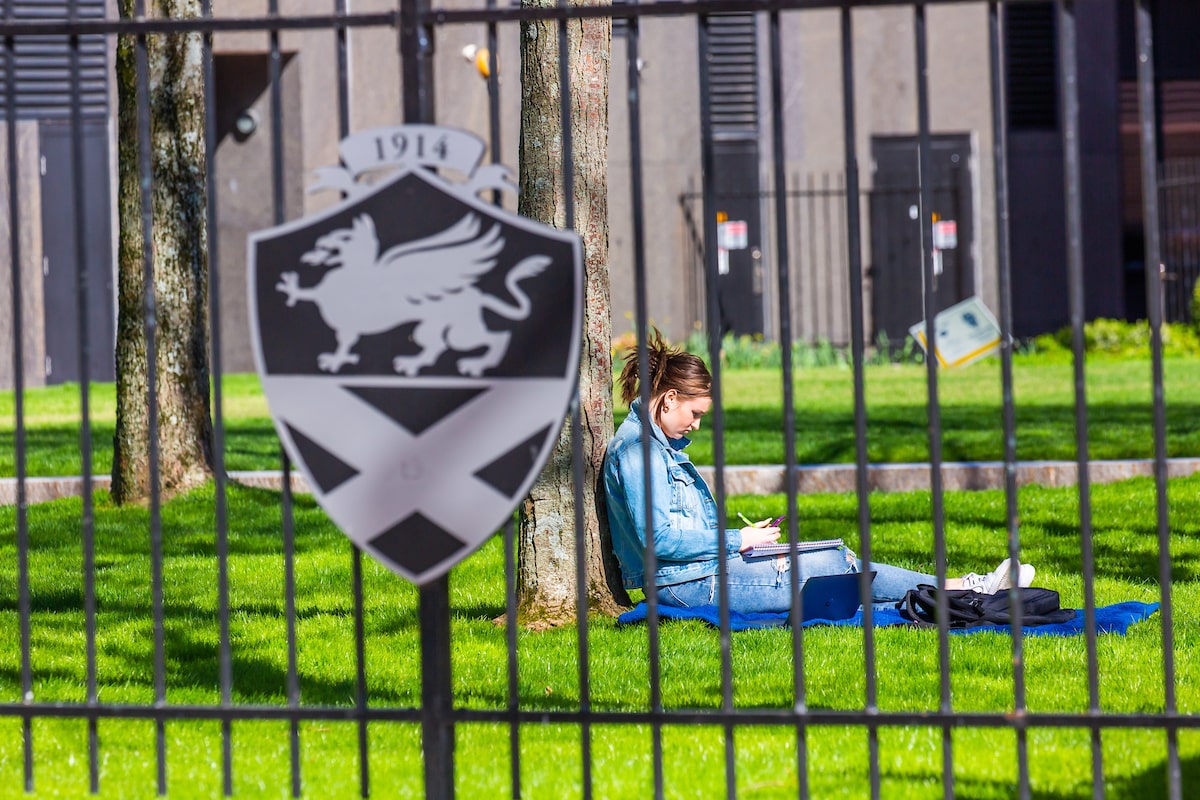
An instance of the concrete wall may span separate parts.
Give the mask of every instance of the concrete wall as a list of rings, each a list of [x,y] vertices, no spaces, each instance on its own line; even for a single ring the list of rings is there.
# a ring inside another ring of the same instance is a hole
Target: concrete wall
[[[675,337],[685,335],[695,325],[696,298],[695,279],[682,260],[683,246],[678,197],[690,184],[699,185],[699,128],[695,21],[670,18],[644,20],[639,44],[643,63],[640,104],[646,278],[651,320]],[[613,37],[610,80],[609,169],[610,260],[614,335],[632,330],[635,299],[630,132],[625,38]],[[436,91],[435,110],[438,123],[463,128],[487,140],[489,128],[487,83],[461,54],[466,45],[487,46],[487,31],[483,25],[437,29],[435,75]],[[519,79],[519,31],[510,24],[498,29],[498,67],[501,116],[501,160],[515,171],[518,166],[520,92]],[[473,5],[469,1],[447,5]],[[512,196],[505,203],[516,206]]]
[[[985,3],[927,7],[927,53],[930,129],[933,134],[968,134],[975,146],[970,168],[975,189],[972,201],[977,235],[973,243],[974,283],[987,305],[997,308],[993,148],[987,15]],[[785,150],[788,172],[842,173],[845,165],[841,11],[820,10],[782,14]],[[861,188],[868,191],[873,184],[872,137],[918,134],[918,117],[914,10],[906,7],[859,8],[851,13],[856,150]],[[864,272],[871,266],[870,215],[866,202],[860,202]],[[871,308],[870,274],[864,275],[864,307]],[[804,309],[794,304],[792,318],[801,319]],[[762,128],[769,133],[771,122],[768,112]],[[766,162],[763,173],[769,177],[772,165]],[[763,85],[768,86],[769,75],[764,68]]]
[[[687,234],[679,202],[681,193],[701,190],[699,91],[696,20],[687,16],[644,19],[638,48],[642,60],[640,98],[646,285],[650,320],[675,338],[700,326],[705,315],[703,278],[687,259]],[[975,145],[975,281],[989,305],[995,306],[994,227],[986,5],[928,8],[931,117],[933,133],[969,133]],[[785,148],[788,174],[843,171],[843,152],[840,12],[823,10],[783,13]],[[858,156],[863,188],[871,186],[871,136],[917,133],[912,9],[883,7],[853,11]],[[336,199],[333,194],[307,195],[292,182],[307,184],[313,169],[337,163],[336,38],[331,31],[287,33],[280,42],[288,57],[284,130],[286,134],[288,217],[313,212]],[[226,370],[250,369],[252,365],[240,336],[245,329],[243,301],[233,296],[244,284],[244,238],[269,206],[269,152],[263,149],[267,131],[260,128],[259,142],[220,143],[218,165],[222,197],[220,258],[223,266],[223,307],[227,308]],[[609,151],[610,251],[614,334],[632,330],[635,301],[631,166],[625,38],[613,38]],[[485,25],[442,26],[435,31],[435,112],[438,123],[463,128],[488,139],[488,85],[461,53],[465,45],[486,46]],[[396,30],[381,29],[350,32],[350,118],[352,130],[400,122],[400,69]],[[516,169],[519,131],[519,29],[510,23],[498,28],[501,161]],[[764,190],[772,181],[766,24],[761,34]],[[223,34],[215,38],[217,55],[267,52],[264,34]],[[215,12],[247,14],[265,12],[265,3],[225,0]],[[302,0],[288,13],[327,13],[327,3]],[[768,330],[774,330],[779,300],[768,280]],[[862,204],[864,263],[870,265],[867,207]],[[255,101],[261,119],[269,119],[266,95]],[[840,264],[835,268],[844,298],[849,283]],[[358,12],[389,7],[377,0],[354,8]],[[473,0],[448,0],[446,8],[474,6]],[[804,313],[793,296],[793,318]],[[774,216],[764,202],[764,220]]]
[[[1077,22],[1080,169],[1081,243],[1084,274],[1084,310],[1087,318],[1125,316],[1122,240],[1120,122],[1117,59],[1117,0],[1098,0]],[[1016,131],[1009,136],[1014,333],[1020,337],[1052,331],[1069,324],[1063,137],[1059,131]]]
[[[688,235],[678,198],[702,188],[696,18],[666,16],[642,21],[640,103],[646,284],[650,320],[676,339],[702,325],[705,309],[703,279],[689,257]],[[990,308],[997,309],[993,147],[986,3],[927,6],[931,130],[935,134],[967,134],[973,144],[974,284]],[[246,75],[220,90],[217,109],[224,118],[248,109],[257,113],[260,128],[247,139],[224,136],[217,145],[218,226],[213,252],[220,275],[224,370],[252,370],[245,305],[245,242],[248,232],[275,224],[270,97],[263,75]],[[1101,0],[1099,11],[1080,18],[1081,91],[1088,313],[1121,314],[1118,212],[1120,190],[1113,0]],[[841,174],[845,165],[842,98],[841,11],[807,10],[781,13],[784,149],[787,175]],[[316,212],[338,199],[334,192],[306,193],[314,170],[336,163],[339,137],[337,34],[329,29],[282,33],[282,219],[288,220]],[[863,190],[872,187],[871,138],[918,133],[913,8],[882,6],[851,11],[855,78],[856,151]],[[1062,293],[1062,279],[1041,286],[1062,267],[1061,149],[1056,134],[1013,136],[1014,275],[1027,282],[1017,288],[1018,313],[1030,327],[1053,327],[1061,316],[1052,308],[1037,317],[1046,292]],[[631,151],[626,63],[627,39],[613,38],[609,152],[610,259],[614,334],[632,330],[635,304]],[[401,81],[398,30],[384,27],[347,32],[350,131],[401,122]],[[487,29],[477,23],[435,29],[435,121],[488,137],[488,85],[461,53],[465,45],[485,46]],[[520,105],[518,25],[499,26],[500,160],[516,169]],[[773,182],[767,16],[760,14],[761,185],[766,191]],[[266,33],[220,33],[213,38],[218,61],[265,64],[270,42]],[[267,0],[216,0],[216,16],[266,14]],[[767,280],[767,336],[776,330],[780,304],[773,280]],[[329,14],[329,0],[294,0],[287,14]],[[872,264],[869,208],[861,202],[864,270]],[[792,317],[807,325],[799,298],[813,288],[793,280]],[[354,12],[391,11],[394,2],[364,0],[353,5]],[[32,366],[42,361],[38,334],[26,336],[26,357]],[[37,208],[36,179],[22,189],[22,208]],[[845,293],[849,283],[844,262],[828,265]],[[28,255],[37,251],[36,214],[30,214]],[[477,7],[477,0],[443,0],[443,7]],[[764,261],[771,276],[774,243],[764,242]],[[864,308],[871,309],[871,281],[865,274]],[[764,198],[762,219],[773,220],[774,207]],[[31,309],[26,324],[40,324],[41,310]],[[12,371],[0,366],[0,386]]]

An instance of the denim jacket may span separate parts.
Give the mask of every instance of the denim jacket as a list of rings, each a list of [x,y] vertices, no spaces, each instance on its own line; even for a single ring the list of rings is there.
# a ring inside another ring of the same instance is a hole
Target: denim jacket
[[[686,438],[668,439],[658,425],[651,422],[649,463],[655,550],[658,561],[654,585],[663,586],[715,575],[718,568],[716,504],[709,489],[683,449],[691,442]],[[614,549],[620,563],[625,588],[644,587],[645,509],[645,479],[639,397],[631,405],[630,412],[608,445],[604,462],[604,481],[608,514]],[[737,529],[728,529],[725,543],[727,555],[735,554],[741,546],[741,532]]]

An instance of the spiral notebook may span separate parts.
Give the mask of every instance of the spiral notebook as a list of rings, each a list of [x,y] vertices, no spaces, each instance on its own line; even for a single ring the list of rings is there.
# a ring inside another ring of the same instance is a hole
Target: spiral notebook
[[[777,542],[768,544],[755,545],[743,551],[744,556],[751,558],[773,556],[790,553],[791,542]],[[836,548],[844,545],[842,538],[831,539],[800,541],[795,543],[797,551],[801,553]]]

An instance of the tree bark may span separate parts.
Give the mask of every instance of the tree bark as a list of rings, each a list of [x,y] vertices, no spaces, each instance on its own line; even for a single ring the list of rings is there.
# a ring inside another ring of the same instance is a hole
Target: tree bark
[[[611,19],[570,20],[568,24],[575,230],[582,236],[585,263],[584,328],[579,391],[584,480],[583,530],[576,537],[571,420],[564,426],[551,459],[521,507],[518,547],[518,599],[522,625],[543,628],[575,621],[577,605],[575,549],[580,538],[586,546],[588,608],[612,615],[629,605],[611,543],[603,499],[601,468],[606,445],[613,432],[610,287],[608,268],[608,213],[607,202],[608,108]],[[565,227],[567,202],[563,171],[563,144],[560,108],[558,22],[523,23],[521,41],[522,104],[519,165],[520,214],[560,227]],[[525,5],[554,5],[553,0],[526,0]]]
[[[152,245],[158,440],[162,496],[167,498],[204,482],[212,475],[212,425],[210,416],[207,313],[208,299],[205,163],[205,118],[201,36],[174,34],[147,36],[149,84],[140,88],[148,96],[151,138]],[[117,47],[119,184],[118,313],[116,352],[117,416],[114,446],[112,493],[115,503],[143,501],[151,492],[145,285],[145,261],[139,151],[135,37],[121,36]],[[182,18],[200,16],[198,0],[152,0],[146,16]],[[121,16],[131,18],[135,9],[131,0],[120,0]]]

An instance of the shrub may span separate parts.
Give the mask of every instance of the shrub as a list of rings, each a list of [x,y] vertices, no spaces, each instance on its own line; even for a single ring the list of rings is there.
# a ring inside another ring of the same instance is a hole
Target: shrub
[[[1084,325],[1085,353],[1111,358],[1145,358],[1149,357],[1151,337],[1147,321],[1129,322],[1110,319],[1098,319]],[[722,366],[727,369],[782,368],[782,350],[778,342],[766,340],[762,335],[728,335],[722,338],[721,351]],[[851,363],[850,348],[833,344],[824,338],[813,342],[797,341],[792,345],[792,363],[796,369],[833,366],[848,367]],[[1054,333],[1041,335],[1017,345],[1016,352],[1022,359],[1052,361],[1070,360],[1072,351],[1072,328],[1066,327]],[[1177,357],[1200,357],[1200,321],[1192,324],[1172,323],[1162,325],[1163,355]],[[880,335],[874,345],[867,350],[866,363],[872,365],[904,363],[923,363],[923,350],[907,335],[901,345],[891,343],[885,335]],[[708,334],[695,328],[682,345],[686,350],[700,356],[710,368]],[[627,332],[613,339],[614,368],[619,369],[623,350],[635,342],[635,333]],[[1200,307],[1193,311],[1194,320],[1200,320]],[[1194,302],[1200,306],[1200,290]]]
[[[1097,319],[1084,325],[1084,345],[1086,353],[1118,357],[1144,358],[1150,355],[1151,333],[1148,321],[1129,322],[1110,319]],[[1164,356],[1200,356],[1200,336],[1195,327],[1180,323],[1166,323],[1161,328]],[[1052,334],[1044,334],[1035,338],[1025,351],[1037,356],[1069,355],[1072,349],[1073,332],[1071,327],[1065,327]]]
[[[720,356],[723,369],[782,369],[782,348],[778,342],[765,339],[762,335],[728,334],[722,338]],[[798,340],[792,344],[792,366],[797,369],[834,366],[850,367],[851,355],[849,346],[836,345],[823,337],[812,342]],[[867,348],[866,363],[873,365],[896,363],[923,363],[923,352],[911,337],[906,336],[901,346],[892,346],[885,335],[881,335],[875,346]],[[693,329],[683,343],[685,350],[701,357],[711,369],[708,335],[703,330]],[[634,331],[626,331],[612,339],[614,369],[621,369],[624,353],[637,341]]]

